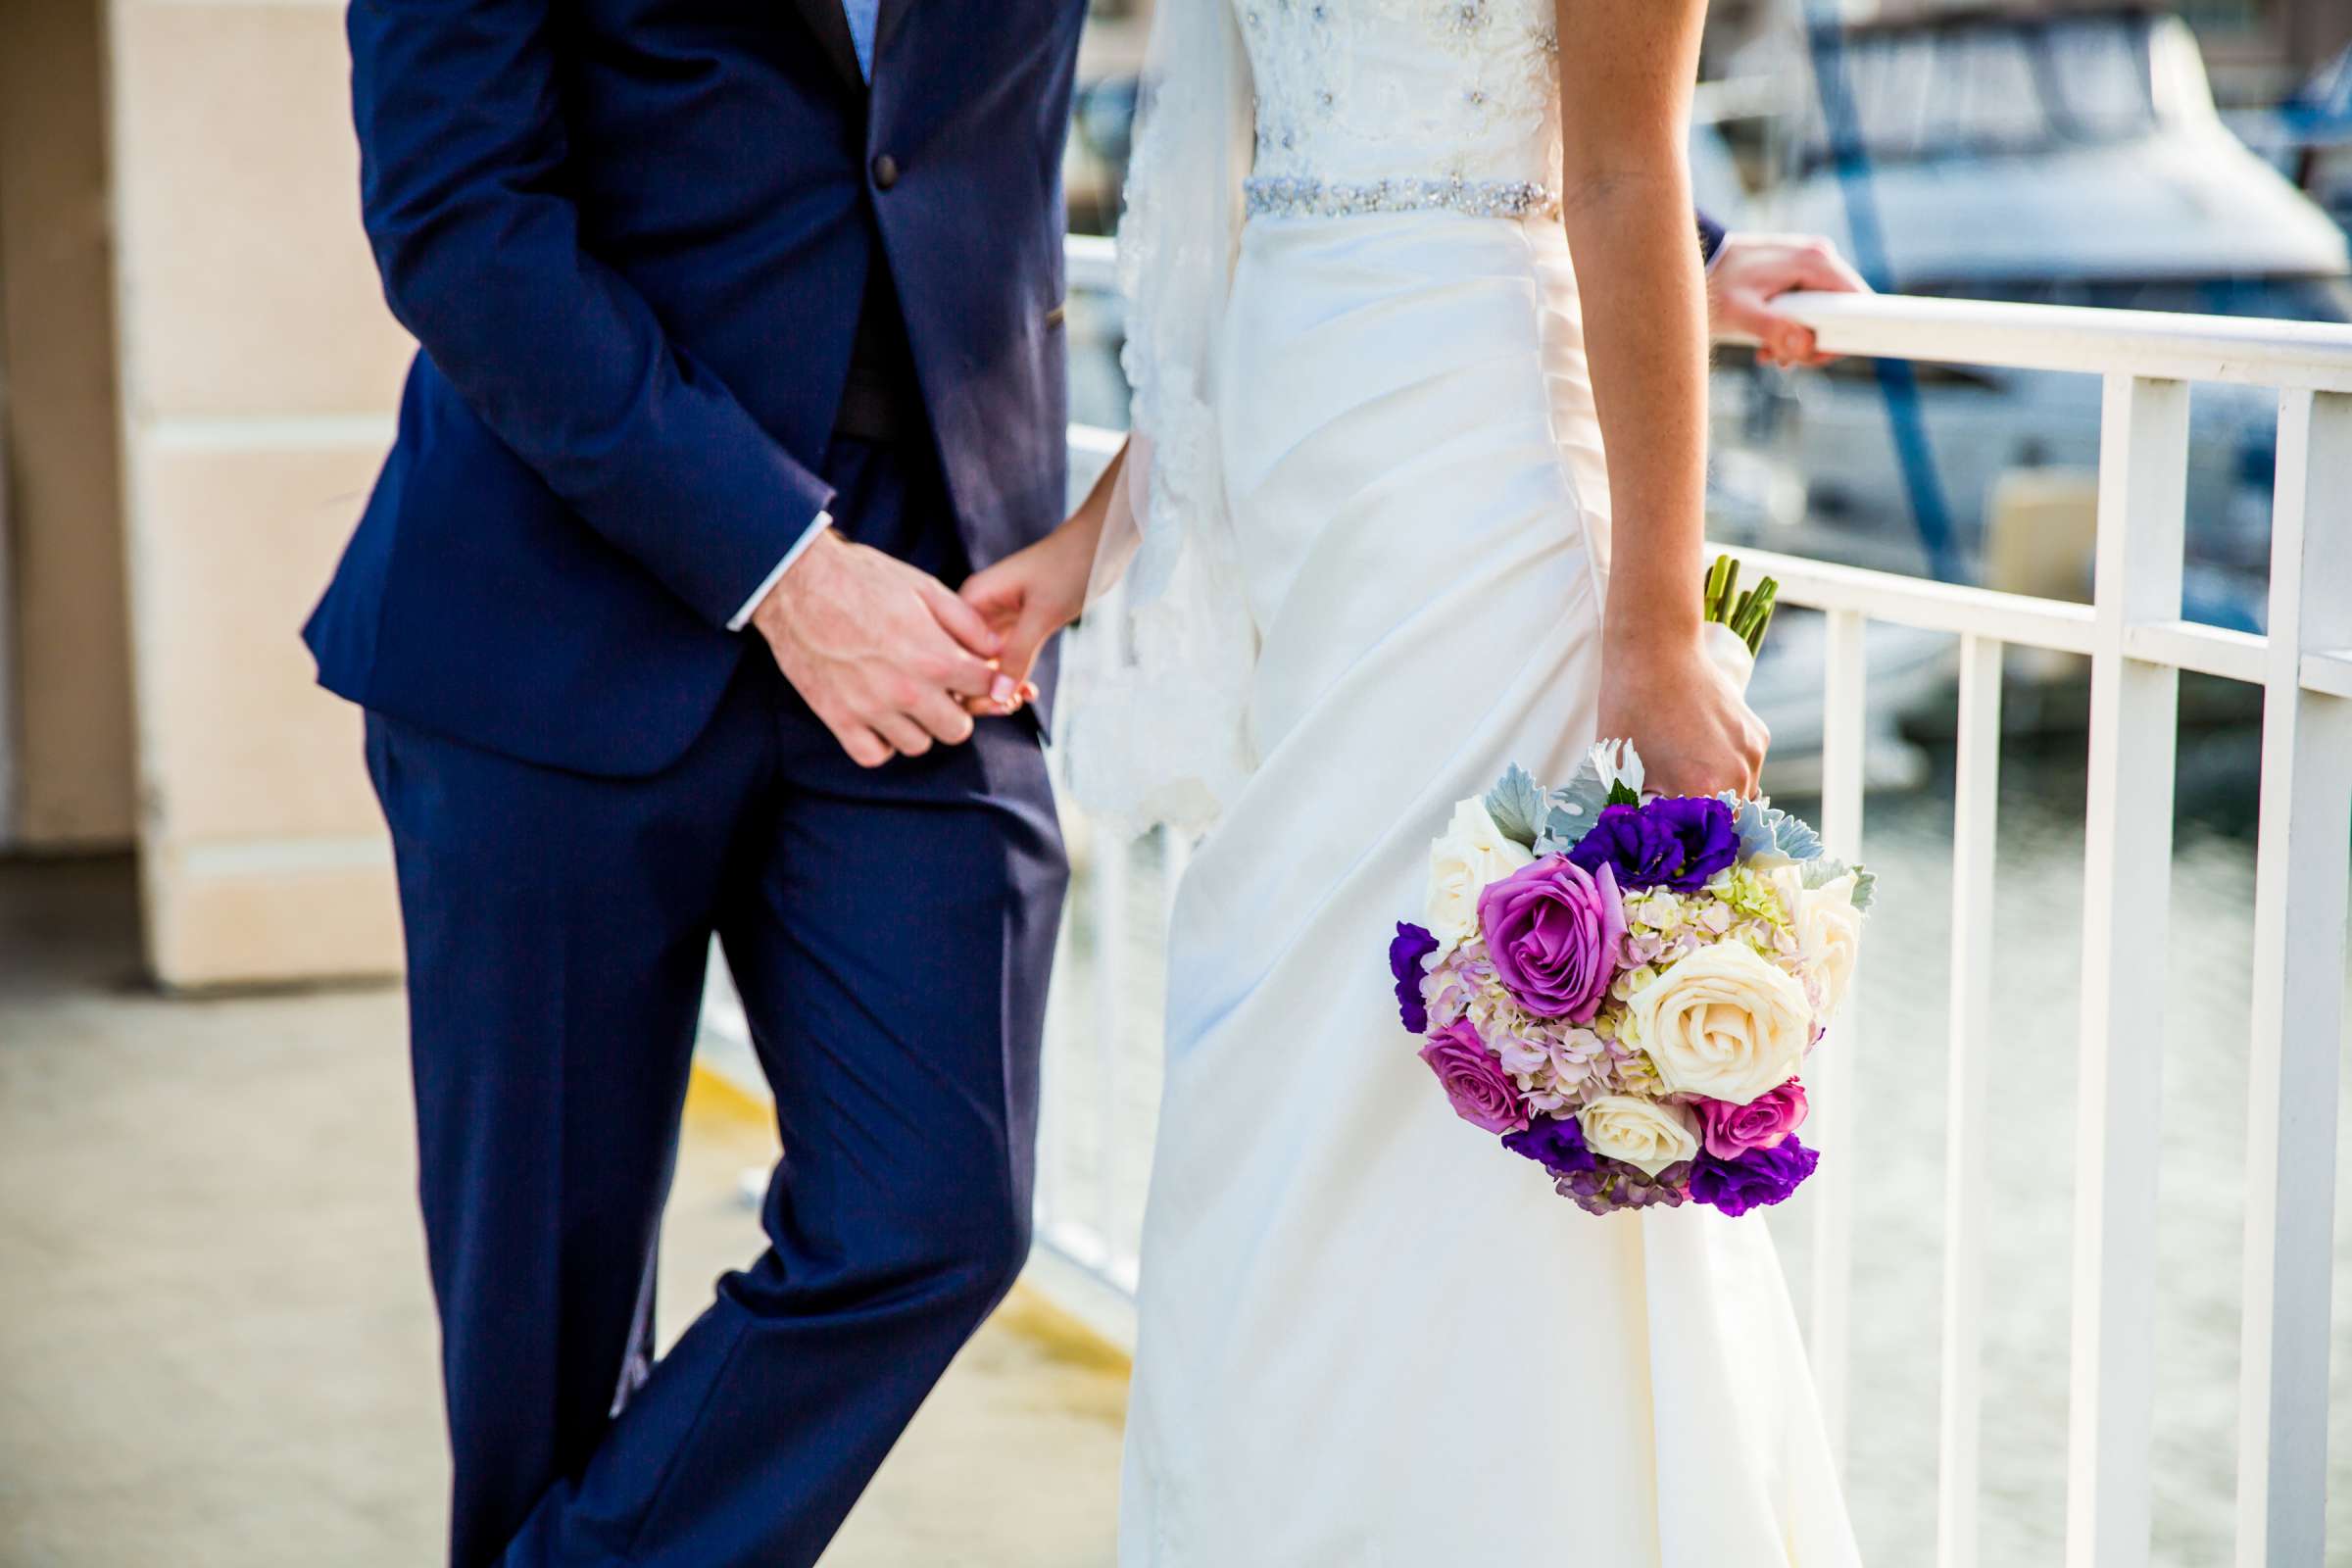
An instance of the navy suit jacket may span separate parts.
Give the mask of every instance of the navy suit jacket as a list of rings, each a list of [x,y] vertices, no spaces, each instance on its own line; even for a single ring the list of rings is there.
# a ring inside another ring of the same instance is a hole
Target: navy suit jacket
[[[881,0],[871,90],[860,77],[838,0],[354,0],[348,15],[365,220],[393,313],[418,339],[394,448],[336,575],[305,631],[325,686],[370,709],[513,757],[587,772],[629,776],[662,769],[699,734],[748,643],[724,627],[832,497],[822,475],[870,269],[888,266],[965,556],[976,568],[1029,543],[1060,520],[1066,498],[1066,395],[1059,330],[1065,222],[1059,174],[1083,0]]]

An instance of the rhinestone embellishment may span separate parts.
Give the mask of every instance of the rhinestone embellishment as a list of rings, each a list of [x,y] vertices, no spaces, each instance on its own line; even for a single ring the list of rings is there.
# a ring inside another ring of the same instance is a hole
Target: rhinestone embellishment
[[[1441,25],[1447,31],[1457,36],[1466,36],[1477,31],[1487,21],[1486,0],[1449,0],[1442,8],[1440,14]]]
[[[1515,219],[1533,217],[1555,218],[1561,213],[1558,195],[1543,184],[1525,181],[1468,179],[1462,176],[1391,178],[1367,183],[1338,183],[1305,176],[1252,176],[1245,181],[1245,211],[1251,217],[1335,217],[1416,211],[1444,210],[1474,217]]]

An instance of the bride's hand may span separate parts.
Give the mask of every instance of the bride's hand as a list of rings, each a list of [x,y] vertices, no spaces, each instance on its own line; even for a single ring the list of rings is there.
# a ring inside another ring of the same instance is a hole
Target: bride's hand
[[[1642,761],[1645,789],[1671,795],[1712,795],[1730,789],[1745,799],[1758,794],[1759,771],[1769,744],[1769,729],[1747,705],[1731,676],[1706,655],[1697,638],[1637,639],[1604,650],[1599,708],[1599,737],[1630,738]]]
[[[1029,676],[1045,643],[1076,618],[1082,608],[1093,561],[1097,528],[1080,526],[1074,519],[1036,543],[972,575],[957,592],[1004,641],[998,666],[1015,688],[1011,698],[968,698],[966,708],[975,714],[1009,713],[1037,695]]]

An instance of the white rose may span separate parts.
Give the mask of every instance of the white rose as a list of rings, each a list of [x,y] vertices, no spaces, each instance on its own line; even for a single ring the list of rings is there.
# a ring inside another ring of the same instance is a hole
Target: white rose
[[[1650,1058],[1668,1092],[1694,1094],[1736,1104],[1744,1104],[1797,1075],[1810,1041],[1812,1017],[1808,996],[1798,981],[1738,940],[1701,947],[1674,962],[1629,999],[1629,1016],[1637,1043]]]
[[[1834,1013],[1847,994],[1858,957],[1862,915],[1851,901],[1857,878],[1849,871],[1811,891],[1803,888],[1801,872],[1793,866],[1774,871],[1771,880],[1788,904],[1801,961],[1822,971],[1826,1008]]]
[[[1587,1103],[1577,1116],[1587,1144],[1593,1152],[1628,1163],[1651,1178],[1672,1164],[1694,1157],[1700,1146],[1691,1115],[1686,1108],[1620,1094],[1598,1098]]]
[[[1447,952],[1478,933],[1478,898],[1486,887],[1532,861],[1533,851],[1502,834],[1479,797],[1458,803],[1446,832],[1432,846],[1426,924]]]

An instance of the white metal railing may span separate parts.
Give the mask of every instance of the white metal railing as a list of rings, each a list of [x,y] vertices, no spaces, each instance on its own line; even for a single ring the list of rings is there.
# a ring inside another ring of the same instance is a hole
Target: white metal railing
[[[1995,998],[1991,953],[2002,657],[2009,645],[2087,655],[2092,672],[2078,1126],[2066,1560],[2070,1568],[2144,1565],[2150,1550],[2158,1102],[2162,999],[2136,956],[2161,949],[2168,930],[2178,674],[2184,668],[2259,685],[2265,693],[2257,863],[2239,1422],[2237,1565],[2317,1564],[2324,1553],[2333,1192],[2352,797],[2352,327],[1886,297],[1797,296],[1786,304],[1833,352],[2086,372],[2104,377],[2094,601],[2089,607],[1739,549],[1746,573],[1778,576],[1782,600],[1827,615],[1822,830],[1847,854],[1862,840],[1867,620],[1952,632],[1960,638],[1937,1560],[1945,1568],[1977,1564],[1989,1047]],[[1125,1072],[1132,1072],[1132,856],[1096,842],[1073,897],[1074,919],[1091,922],[1090,1017],[1079,1027],[1059,982],[1050,1036],[1093,1057],[1092,1126],[1049,1083],[1039,1230],[1052,1276],[1112,1331],[1133,1289],[1137,1235],[1113,1170]],[[2189,382],[2259,384],[2280,393],[2267,636],[2223,630],[2180,618]],[[1853,1225],[1848,1162],[1826,1160],[1814,1185],[1810,1355],[1833,1430],[1843,1435]],[[1838,1149],[1854,1124],[1851,1043],[1823,1056],[1814,1102],[1821,1144]],[[1067,263],[1073,288],[1109,287],[1115,270],[1110,241],[1073,237]],[[1099,466],[1117,433],[1074,427],[1073,457]],[[1066,1167],[1087,1150],[1098,1157],[1091,1186],[1077,1191]],[[1171,848],[1162,868],[1171,887],[1182,860]]]

